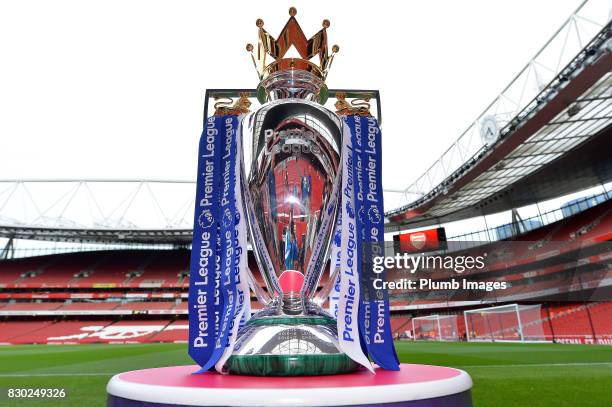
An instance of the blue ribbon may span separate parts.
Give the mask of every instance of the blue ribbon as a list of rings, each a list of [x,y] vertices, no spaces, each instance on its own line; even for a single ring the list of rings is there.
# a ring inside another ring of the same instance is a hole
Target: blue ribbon
[[[235,273],[235,267],[237,260],[237,247],[235,227],[236,223],[235,189],[236,141],[236,131],[238,124],[237,116],[223,116],[223,130],[220,135],[222,141],[220,189],[219,227],[220,231],[219,236],[221,243],[218,247],[220,264],[220,290],[222,298],[220,329],[211,359],[212,367],[220,359],[228,343],[228,335],[231,330],[237,297]]]
[[[350,116],[345,120],[350,130],[353,151],[352,169],[354,182],[353,195],[356,217],[355,216],[356,234],[356,268],[361,288],[360,292],[358,318],[359,333],[361,338],[361,346],[365,355],[369,354],[368,343],[370,335],[368,314],[370,314],[371,305],[369,301],[369,294],[363,273],[363,243],[365,239],[363,223],[363,213],[364,209],[363,194],[364,185],[363,174],[363,162],[361,128],[361,124],[358,116]]]
[[[353,170],[355,182],[354,194],[358,243],[358,255],[357,268],[359,272],[361,287],[360,293],[359,324],[360,332],[368,354],[377,365],[388,370],[399,370],[399,362],[394,348],[390,325],[388,294],[386,290],[376,290],[372,282],[375,277],[372,268],[373,261],[372,257],[376,255],[384,255],[384,218],[381,164],[382,164],[382,150],[381,132],[376,119],[372,117],[353,116],[345,119],[352,138],[354,151]],[[383,274],[375,278],[386,278]]]
[[[193,240],[190,267],[189,308],[189,354],[202,368],[199,372],[207,371],[212,368],[221,356],[226,345],[234,310],[236,291],[234,272],[236,245],[234,234],[235,195],[234,190],[235,181],[234,168],[236,164],[236,132],[239,123],[235,116],[214,116],[206,120],[206,127],[200,139]],[[229,215],[229,223],[225,218]]]

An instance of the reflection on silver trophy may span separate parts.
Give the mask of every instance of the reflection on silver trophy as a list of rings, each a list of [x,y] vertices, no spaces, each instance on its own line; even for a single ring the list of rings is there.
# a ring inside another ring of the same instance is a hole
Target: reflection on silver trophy
[[[336,320],[319,306],[327,296],[332,280],[317,295],[317,290],[329,256],[330,241],[338,211],[332,196],[339,183],[340,154],[343,122],[338,116],[321,105],[321,99],[326,97],[327,87],[323,84],[334,54],[328,55],[326,36],[327,19],[322,28],[308,43],[295,19],[295,9],[291,8],[290,19],[276,41],[263,28],[263,21],[258,20],[259,40],[257,55],[271,55],[277,60],[266,65],[265,59],[254,58],[261,80],[258,91],[264,105],[254,113],[245,117],[243,124],[244,139],[253,141],[244,149],[250,149],[251,164],[247,171],[247,209],[250,240],[268,292],[255,288],[259,300],[265,304],[265,308],[254,316],[239,333],[233,353],[225,367],[230,373],[268,375],[330,374],[352,371],[358,366],[338,348]],[[282,58],[290,45],[295,45],[302,58]],[[318,54],[322,64],[316,65],[308,60]],[[254,46],[248,45],[247,50],[252,51]]]

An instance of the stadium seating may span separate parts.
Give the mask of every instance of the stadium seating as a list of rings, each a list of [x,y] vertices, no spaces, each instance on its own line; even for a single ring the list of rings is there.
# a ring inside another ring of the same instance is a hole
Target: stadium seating
[[[141,275],[130,280],[128,284],[131,287],[149,288],[158,287],[175,287],[181,284],[179,276],[180,272],[187,272],[189,263],[189,252],[185,250],[180,251],[171,251],[167,253],[160,253],[152,258],[150,262],[144,267]]]
[[[46,256],[49,261],[45,264],[40,266],[40,272],[32,277],[21,281],[29,287],[52,288],[62,288],[70,285],[73,280],[77,280],[75,275],[82,271],[87,270],[95,260],[87,253],[76,253],[69,256]]]
[[[152,342],[178,342],[187,340],[187,321],[183,319],[172,322],[165,320],[158,320],[150,321],[142,320],[120,321],[116,322],[111,320],[84,320],[64,321],[0,322],[0,344],[49,344],[56,343],[67,344],[90,343],[129,343]]]
[[[88,336],[110,324],[112,321],[104,320],[100,321],[96,320],[81,320],[77,321],[62,321],[51,324],[41,330],[18,337],[11,340],[14,343],[85,343]]]
[[[126,302],[120,305],[115,309],[119,310],[123,309],[136,310],[172,310],[176,304],[173,302],[146,301],[139,301],[141,302],[133,301],[129,301],[131,302]]]
[[[612,339],[612,301],[597,303],[563,305],[549,308],[550,316],[551,333],[556,341],[567,342],[585,343],[583,341],[596,341],[599,339]]]
[[[113,310],[117,308],[120,304],[120,302],[74,302],[70,303],[66,303],[59,309],[65,311],[77,311],[100,310]]]
[[[411,322],[411,318],[406,316],[395,316],[390,318],[391,330],[393,337],[397,337],[401,335],[405,331],[412,330]]]
[[[612,201],[609,200],[586,210],[580,213],[565,219],[561,223],[561,227],[553,234],[552,239],[558,241],[586,240],[587,234],[577,234],[576,232],[585,227],[590,227],[590,235],[587,237],[598,237],[605,232],[609,233],[610,229],[606,230],[600,226],[605,226],[612,218]]]
[[[12,260],[0,262],[0,287],[9,288],[93,288],[97,289],[122,288],[187,288],[188,278],[180,278],[178,273],[188,271],[188,251],[120,250],[112,251],[73,253]]]
[[[39,334],[54,323],[51,321],[9,321],[5,322],[0,322],[0,343],[9,343],[13,344],[20,343],[35,343],[32,338],[36,338]]]
[[[93,288],[98,289],[121,288],[187,288],[188,278],[179,277],[188,270],[188,251],[178,250],[171,251],[137,250],[123,251],[114,251],[73,253],[0,262],[0,287],[11,288]],[[591,242],[607,240],[612,226],[612,199],[559,222],[532,231],[517,238],[518,241],[536,242],[533,250],[524,250],[512,253],[512,258],[516,260],[523,257],[534,259],[547,250],[546,242],[570,242],[574,241]],[[258,270],[254,257],[249,255],[249,265],[258,283],[264,287],[264,281]],[[325,272],[321,284],[326,284],[329,275]],[[26,273],[32,273],[27,277],[21,277]]]
[[[522,334],[530,340],[536,340],[553,341],[567,343],[593,343],[612,344],[612,301],[603,302],[551,305],[542,306],[539,316],[535,315],[529,322],[522,321]],[[516,328],[516,321],[509,319],[504,322],[503,318],[492,318],[487,321],[488,326],[484,326],[484,320],[476,318],[470,321],[471,336],[476,336],[481,332],[490,332],[494,338],[509,340],[519,340]]]
[[[187,310],[188,308],[188,303],[187,301],[183,301],[175,305],[174,309],[177,310]]]
[[[14,286],[18,281],[23,279],[22,274],[29,272],[34,272],[43,267],[46,263],[46,259],[34,258],[28,258],[24,259],[19,259],[0,261],[0,288]]]
[[[129,321],[120,321],[92,335],[101,341],[115,343],[133,343],[148,342],[153,336],[166,328],[170,325],[171,321],[167,320],[133,320]]]
[[[6,304],[2,309],[2,311],[45,311],[56,310],[64,304],[61,302],[15,302]]]
[[[104,257],[99,263],[92,267],[88,275],[78,279],[72,286],[78,287],[97,288],[106,288],[123,287],[130,279],[129,274],[142,272],[142,267],[153,254],[150,252],[136,253],[132,251],[126,252],[116,251]]]
[[[143,342],[185,341],[187,337],[186,318],[173,320],[189,310],[186,295],[189,252],[184,250],[109,250],[34,257],[0,262],[0,311],[5,319],[0,325],[0,343],[40,343]],[[559,274],[566,269],[566,263],[530,269],[529,264],[548,250],[551,244],[570,246],[578,242],[582,245],[609,240],[612,227],[612,201],[608,201],[564,220],[532,231],[514,239],[527,243],[508,255],[511,260],[522,259],[521,272],[506,277],[514,283],[506,294],[527,297],[536,292],[579,284],[597,283],[610,274],[607,268],[580,270],[580,276]],[[541,324],[545,339],[569,342],[583,342],[612,341],[612,302],[587,304],[565,304],[542,307]],[[405,312],[411,310],[414,315],[391,316],[391,326],[394,336],[412,330],[411,317],[434,314],[436,310],[453,307],[452,301],[431,295],[405,298],[400,291],[393,291],[391,305]],[[253,255],[249,252],[249,265],[259,285],[265,285]],[[605,254],[579,258],[582,264],[605,261]],[[465,333],[465,321],[459,308],[457,323],[458,334],[461,338]],[[46,320],[23,320],[37,313]],[[326,269],[320,285],[326,285],[330,274]],[[154,321],[146,321],[144,314],[157,314]],[[556,274],[560,276],[538,280],[533,277]],[[500,271],[511,270],[509,263],[503,263]],[[262,306],[254,301],[251,308],[256,311]],[[528,324],[523,332],[531,337]],[[508,328],[502,323],[497,330]],[[517,334],[509,331],[507,337]],[[121,318],[138,318],[128,321]]]
[[[602,302],[600,303],[596,303],[590,306],[589,310],[594,332],[597,337],[604,337],[612,339],[612,302]]]
[[[507,252],[503,258],[492,261],[482,273],[497,272],[496,277],[503,275],[505,281],[512,282],[512,287],[503,292],[505,301],[519,301],[544,295],[548,293],[580,290],[587,286],[594,287],[611,276],[607,264],[612,253],[610,246],[603,246],[600,254],[591,255],[584,249],[596,243],[606,241],[612,238],[612,200],[608,200],[600,204],[557,222],[534,230],[512,239],[517,242],[510,245],[503,242],[482,246],[478,249],[478,253],[495,253],[500,248]],[[405,310],[419,308],[418,305],[436,303],[442,308],[446,307],[449,298],[442,298],[438,295],[432,299],[414,295],[409,299],[402,298],[406,296],[405,290],[391,290],[393,308]],[[400,271],[392,270],[389,274],[391,280],[406,277]],[[448,272],[432,272],[431,278],[448,279]],[[573,253],[569,256],[560,256],[562,253]]]
[[[146,342],[187,342],[188,338],[188,321],[183,319],[184,320],[177,320],[166,326],[163,330],[153,334],[146,338]]]

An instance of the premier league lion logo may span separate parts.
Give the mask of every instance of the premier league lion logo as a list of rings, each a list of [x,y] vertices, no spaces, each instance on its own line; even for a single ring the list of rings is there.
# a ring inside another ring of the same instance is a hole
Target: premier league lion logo
[[[363,209],[365,208],[361,207],[358,212],[358,217],[360,222],[363,223],[365,210]]]
[[[373,224],[377,224],[380,223],[382,219],[381,214],[377,206],[373,206],[369,209],[368,214],[369,219]]]
[[[201,212],[201,213],[198,218],[198,224],[203,228],[208,228],[213,225],[214,222],[214,218],[210,210],[206,209]]]
[[[354,219],[355,217],[355,213],[353,208],[348,201],[346,204],[346,208],[349,218]]]
[[[224,227],[228,227],[227,228],[231,226],[234,219],[230,210],[229,209],[225,209],[223,219],[223,223]]]
[[[338,247],[342,246],[341,245],[341,228],[337,228],[337,230],[335,234],[334,235],[334,244]]]

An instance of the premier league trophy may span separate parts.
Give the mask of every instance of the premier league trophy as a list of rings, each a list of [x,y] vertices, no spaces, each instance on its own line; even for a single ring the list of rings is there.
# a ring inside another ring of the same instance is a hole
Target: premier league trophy
[[[328,258],[331,236],[338,212],[332,193],[339,177],[342,130],[342,119],[322,106],[327,90],[324,81],[335,54],[328,55],[326,31],[330,21],[324,20],[323,29],[307,41],[295,18],[296,10],[292,8],[288,22],[276,41],[263,29],[263,20],[257,20],[259,43],[255,53],[251,44],[246,49],[251,52],[261,80],[257,94],[264,105],[245,120],[243,130],[251,136],[250,154],[252,158],[248,176],[248,187],[252,208],[247,209],[251,240],[258,265],[270,295],[263,310],[256,314],[239,333],[232,355],[227,362],[226,368],[229,373],[260,375],[318,375],[351,372],[358,366],[338,348],[336,321],[313,300]],[[283,58],[292,44],[303,58]],[[319,65],[308,60],[317,55],[321,61]]]
[[[261,81],[256,92],[221,91],[220,97],[240,95],[237,101],[216,100],[214,114],[206,118],[199,146],[189,290],[189,354],[198,365],[145,369],[114,375],[107,387],[109,407],[166,406],[316,407],[323,406],[471,407],[471,379],[464,371],[436,366],[398,364],[390,328],[388,293],[372,284],[373,278],[385,280],[384,272],[374,271],[372,256],[383,256],[384,228],[381,163],[382,137],[378,123],[359,92],[328,91],[325,81],[338,46],[328,50],[326,31],[330,24],[326,19],[321,30],[308,40],[295,18],[296,9],[289,9],[290,18],[276,40],[263,28],[263,20],[257,20],[259,35],[258,45],[247,45]],[[248,241],[255,256],[261,276],[252,274],[248,264]],[[251,316],[250,305],[251,290],[264,308]],[[329,94],[336,98],[335,113],[324,107]],[[262,107],[252,110],[250,98],[256,96]],[[299,56],[288,57],[292,47]],[[329,278],[321,280],[329,265]],[[313,376],[303,381],[293,376]],[[321,307],[329,303],[329,313]]]
[[[244,93],[235,104],[221,102],[215,103],[215,114],[207,119],[200,146],[190,285],[190,355],[207,371],[213,367],[221,373],[268,376],[330,375],[355,371],[361,365],[373,371],[370,359],[385,369],[397,369],[398,364],[391,339],[387,294],[369,284],[365,246],[382,242],[384,234],[380,164],[381,158],[380,130],[367,105],[349,104],[341,94],[336,95],[336,113],[324,108],[329,93],[325,81],[338,47],[328,48],[326,31],[331,22],[324,19],[321,30],[308,40],[295,18],[296,9],[291,7],[289,20],[276,40],[263,28],[264,22],[258,18],[259,37],[257,46],[247,45],[260,80],[256,95],[262,106],[254,112],[249,112],[250,102]],[[246,265],[247,234],[267,290],[263,290]],[[337,319],[321,308],[333,286],[338,300]],[[249,319],[248,301],[250,287],[265,307]],[[331,262],[332,275],[320,290],[319,284],[329,262],[332,234],[335,242]],[[287,57],[290,48],[294,48],[300,57]]]

